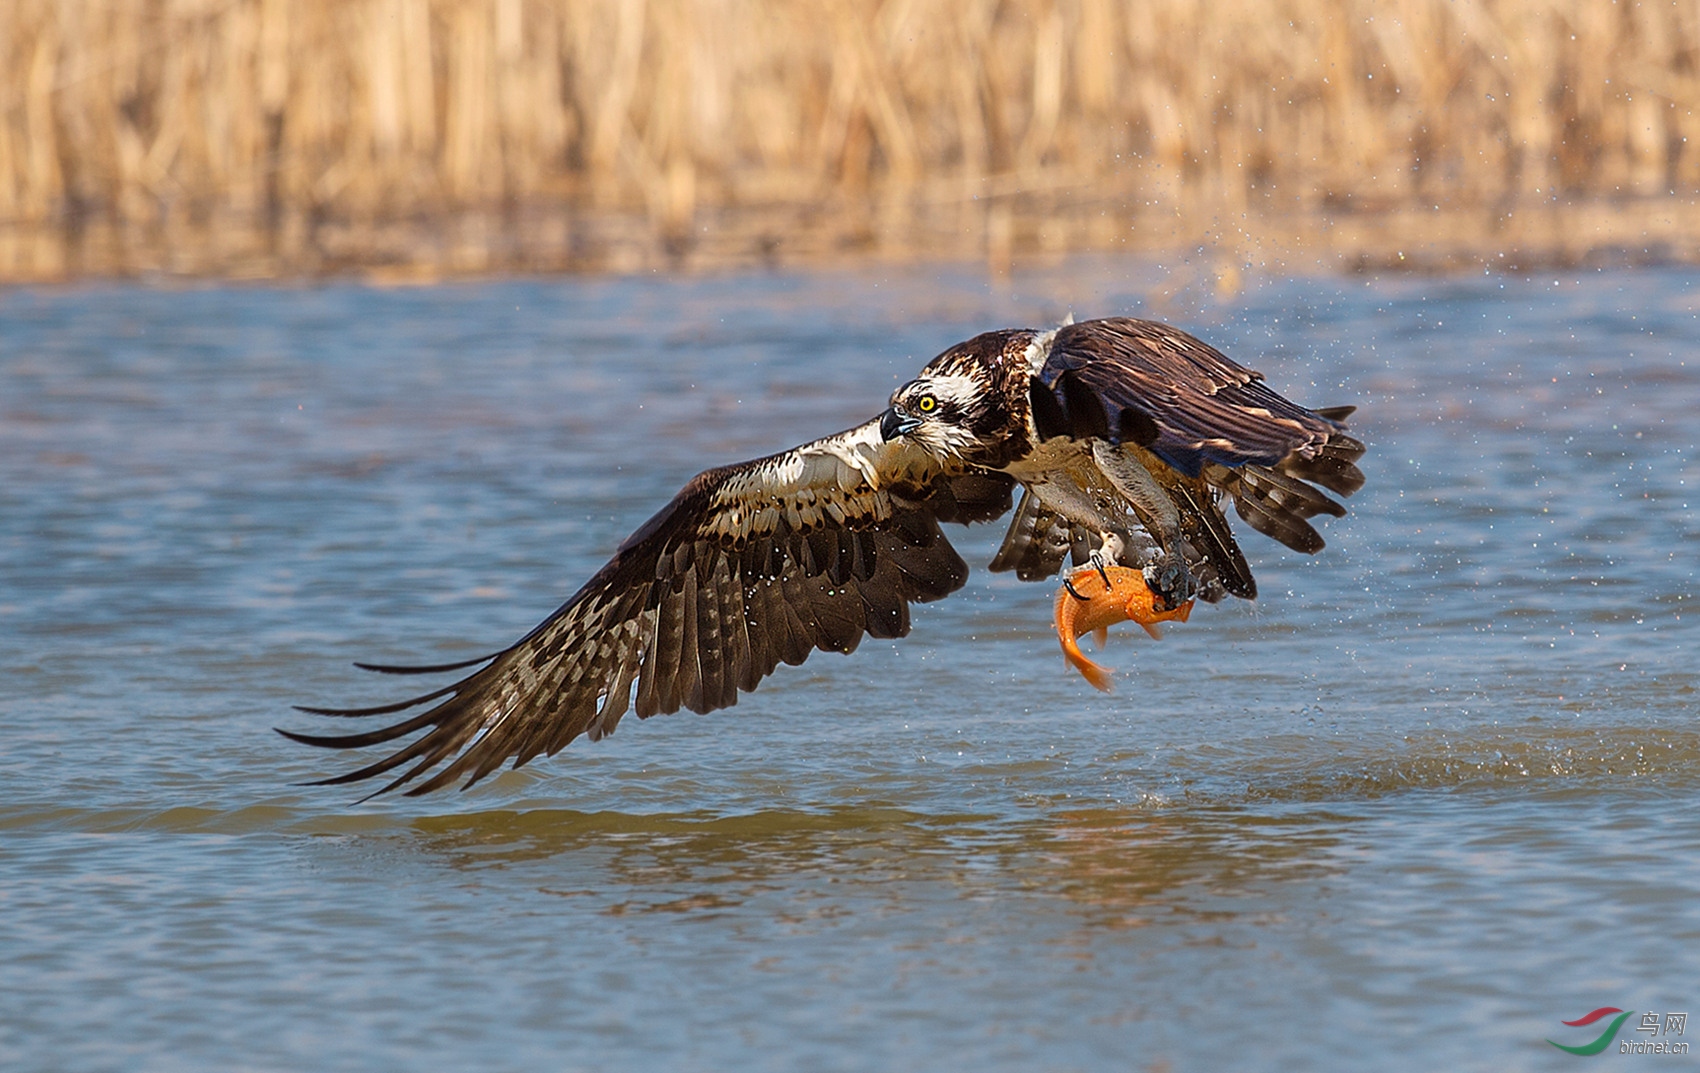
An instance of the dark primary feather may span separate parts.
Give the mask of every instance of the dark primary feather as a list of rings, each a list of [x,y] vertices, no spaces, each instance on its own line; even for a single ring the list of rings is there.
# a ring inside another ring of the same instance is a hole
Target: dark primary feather
[[[492,653],[487,655],[445,664],[427,665],[396,665],[376,664],[356,661],[354,665],[361,669],[383,674],[400,675],[409,675],[439,673],[463,669],[488,662],[500,653]]]

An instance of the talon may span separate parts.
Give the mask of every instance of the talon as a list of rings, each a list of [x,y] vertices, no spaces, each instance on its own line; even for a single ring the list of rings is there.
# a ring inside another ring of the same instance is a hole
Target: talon
[[[1170,559],[1148,564],[1142,572],[1145,582],[1164,611],[1171,610],[1191,600],[1195,594],[1196,586],[1189,572],[1176,561]]]
[[[1141,626],[1154,637],[1158,635],[1156,623],[1167,621],[1186,621],[1192,606],[1191,599],[1165,607],[1159,606],[1162,599],[1139,570],[1119,565],[1108,566],[1093,562],[1065,575],[1054,601],[1054,624],[1068,664],[1076,669],[1100,690],[1109,690],[1110,673],[1081,653],[1076,639],[1090,632],[1096,634],[1101,645],[1107,625],[1130,620]],[[1090,582],[1095,573],[1108,583],[1101,591]],[[1183,571],[1169,579],[1186,583],[1187,577]]]

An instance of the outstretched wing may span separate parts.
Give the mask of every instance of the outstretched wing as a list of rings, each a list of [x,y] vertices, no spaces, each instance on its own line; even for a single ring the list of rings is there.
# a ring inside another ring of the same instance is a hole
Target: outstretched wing
[[[1198,477],[1207,464],[1234,470],[1247,465],[1292,469],[1292,477],[1316,482],[1346,496],[1363,485],[1363,475],[1353,464],[1365,446],[1348,435],[1337,418],[1350,411],[1313,411],[1289,401],[1266,386],[1261,373],[1241,366],[1191,335],[1162,323],[1125,318],[1079,322],[1059,329],[1037,378],[1048,392],[1035,391],[1035,417],[1042,438],[1060,434],[1105,436],[1137,444],[1186,477]]]
[[[405,766],[378,794],[431,774],[407,793],[424,794],[464,777],[468,787],[512,757],[515,768],[540,754],[553,754],[583,733],[594,739],[610,733],[633,706],[640,718],[685,707],[700,713],[732,705],[783,662],[798,665],[815,649],[850,653],[865,635],[893,639],[909,632],[909,603],[939,599],[964,585],[968,568],[938,527],[940,522],[988,521],[1010,509],[1013,480],[984,471],[942,468],[937,459],[901,441],[887,443],[875,421],[790,451],[701,474],[618,548],[613,558],[556,612],[510,648],[485,659],[426,668],[368,667],[388,673],[420,673],[486,666],[448,687],[402,702],[368,709],[301,709],[329,716],[378,716],[436,702],[421,714],[370,732],[328,736],[279,731],[294,740],[317,746],[352,748],[389,742],[423,730],[423,736],[373,764],[323,782],[334,785],[372,778]]]
[[[1209,488],[1231,495],[1242,520],[1293,549],[1313,554],[1324,542],[1306,519],[1322,514],[1344,516],[1345,507],[1312,485],[1349,497],[1365,482],[1356,464],[1366,446],[1348,434],[1344,421],[1351,407],[1312,411],[1270,390],[1260,373],[1237,364],[1203,341],[1165,324],[1126,317],[1080,322],[1059,328],[1031,385],[1032,414],[1041,440],[1059,435],[1106,438],[1133,445],[1181,510],[1189,539],[1219,573],[1229,592],[1250,597],[1256,589]],[[1028,549],[1026,541],[1008,549],[1032,573],[1056,557],[1055,553]]]

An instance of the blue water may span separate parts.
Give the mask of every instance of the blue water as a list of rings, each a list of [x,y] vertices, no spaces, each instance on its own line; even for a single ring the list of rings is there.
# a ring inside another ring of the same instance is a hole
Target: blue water
[[[1602,1029],[1560,1025],[1600,1006],[1663,1016],[1700,1006],[1700,714],[1697,710],[1700,273],[1687,269],[1591,270],[1523,277],[1265,279],[1232,297],[1174,284],[1186,267],[1086,259],[1028,271],[999,286],[970,270],[918,268],[717,278],[505,281],[403,290],[102,287],[0,291],[0,1066],[43,1070],[732,1069],[886,1070],[1545,1069],[1581,1062],[1544,1042],[1586,1043]],[[326,729],[290,705],[379,703],[402,695],[350,661],[438,662],[500,648],[552,610],[697,469],[789,446],[865,419],[934,352],[989,327],[1051,323],[1070,313],[1155,315],[1195,330],[1309,405],[1356,404],[1369,482],[1313,560],[1245,534],[1261,599],[1201,608],[1157,644],[1122,626],[1101,658],[1118,676],[1107,698],[1066,669],[1049,628],[1051,589],[984,572],[1001,530],[951,531],[976,574],[955,598],[917,609],[912,636],[784,669],[730,711],[640,721],[462,793],[354,804],[355,792],[298,785],[348,769],[352,758],[289,744],[269,728]],[[1693,1061],[1616,1054],[1599,1063]]]

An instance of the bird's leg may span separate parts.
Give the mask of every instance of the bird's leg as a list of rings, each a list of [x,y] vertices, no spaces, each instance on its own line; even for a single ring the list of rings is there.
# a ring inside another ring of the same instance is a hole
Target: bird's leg
[[[1095,571],[1102,581],[1106,593],[1114,587],[1106,567],[1110,565],[1119,565],[1125,545],[1123,538],[1113,531],[1105,530],[1100,533],[1102,544],[1091,552],[1085,564],[1077,568],[1064,568],[1062,583],[1065,590],[1077,600],[1084,602],[1092,599],[1077,590],[1073,584],[1073,579],[1084,573]]]
[[[1101,542],[1098,548],[1093,551],[1089,557],[1087,565],[1098,572],[1106,587],[1110,588],[1110,581],[1105,568],[1108,565],[1120,565],[1125,548],[1125,542],[1121,535],[1111,530],[1105,530],[1100,533]]]
[[[1180,510],[1145,465],[1126,450],[1105,440],[1093,439],[1092,444],[1093,460],[1111,484],[1127,501],[1163,550],[1161,556],[1143,568],[1145,581],[1165,611],[1174,609],[1196,596],[1197,586],[1180,551],[1182,533]]]

